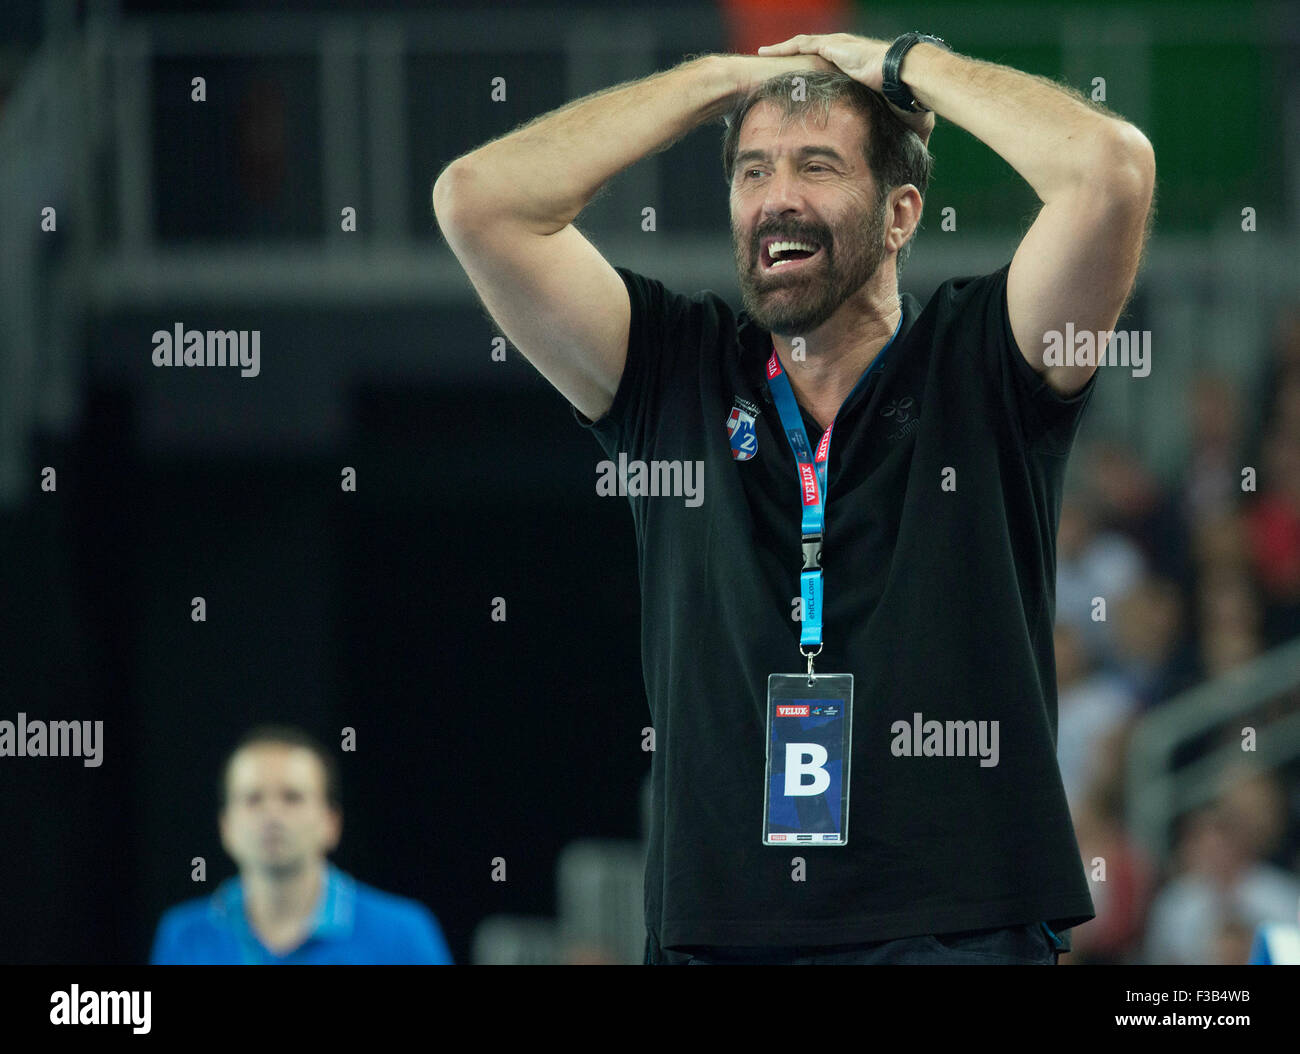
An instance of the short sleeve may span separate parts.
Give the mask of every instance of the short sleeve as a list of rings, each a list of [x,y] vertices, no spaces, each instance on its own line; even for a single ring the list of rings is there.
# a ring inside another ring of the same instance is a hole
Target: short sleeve
[[[691,337],[687,328],[692,299],[669,290],[660,282],[620,267],[615,267],[627,289],[630,305],[627,358],[611,408],[597,422],[590,422],[575,406],[570,408],[578,425],[591,430],[606,451],[612,454],[620,450],[635,452],[641,448],[662,406],[664,389],[683,360],[684,350]]]
[[[1070,396],[1063,396],[1053,390],[1042,375],[1028,363],[1017,343],[1011,327],[1007,297],[1008,263],[992,274],[978,280],[984,287],[976,293],[983,310],[984,348],[992,360],[984,364],[990,376],[996,379],[1006,409],[1017,420],[1027,448],[1059,458],[1068,455],[1086,407],[1097,384],[1098,370],[1081,389]]]

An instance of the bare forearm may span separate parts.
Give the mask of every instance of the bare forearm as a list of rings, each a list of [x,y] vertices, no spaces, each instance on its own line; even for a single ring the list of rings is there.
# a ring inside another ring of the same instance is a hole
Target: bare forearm
[[[637,161],[666,148],[700,124],[723,113],[736,93],[735,80],[714,56],[704,56],[643,79],[602,90],[542,116],[456,160],[445,169],[434,186],[434,206],[439,215],[451,208],[506,217],[536,234],[552,234],[572,222],[606,182]]]
[[[908,50],[899,74],[918,102],[979,138],[1005,160],[1028,182],[1043,202],[1098,178],[1125,177],[1129,168],[1141,168],[1150,146],[1136,129],[1118,117],[1051,81],[1002,66],[954,54],[932,44],[920,43]]]

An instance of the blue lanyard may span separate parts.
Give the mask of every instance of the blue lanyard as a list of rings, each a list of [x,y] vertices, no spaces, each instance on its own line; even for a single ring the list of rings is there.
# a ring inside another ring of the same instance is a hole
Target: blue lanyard
[[[813,657],[822,651],[823,574],[820,562],[824,530],[829,450],[835,418],[827,427],[815,451],[811,447],[793,391],[774,347],[767,365],[767,376],[781,422],[796,462],[802,503],[801,530],[803,565],[800,576],[800,590],[803,603],[803,619],[799,650],[807,659],[809,676],[812,676]],[[849,397],[853,395],[880,362],[898,334],[902,319],[901,315],[894,333],[859,379]],[[804,646],[815,647],[816,651],[804,652]]]

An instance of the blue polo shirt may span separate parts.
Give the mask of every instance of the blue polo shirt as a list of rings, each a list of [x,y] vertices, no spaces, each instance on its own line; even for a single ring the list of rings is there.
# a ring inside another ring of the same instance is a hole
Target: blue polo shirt
[[[283,956],[266,949],[253,931],[245,915],[242,882],[237,876],[222,883],[211,896],[193,899],[167,910],[160,920],[149,963],[187,965],[284,964],[289,965],[454,964],[436,917],[423,904],[367,886],[327,863],[325,887],[307,939]]]

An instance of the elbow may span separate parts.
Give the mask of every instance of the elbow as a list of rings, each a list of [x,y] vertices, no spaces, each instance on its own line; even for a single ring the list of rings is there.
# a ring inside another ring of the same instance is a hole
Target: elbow
[[[1116,200],[1123,199],[1142,209],[1147,209],[1152,199],[1155,183],[1155,160],[1153,147],[1145,135],[1136,127],[1125,122],[1116,121],[1105,136],[1089,175],[1089,183],[1106,187],[1109,196]]]
[[[445,167],[434,181],[431,192],[432,207],[437,223],[444,231],[462,224],[472,205],[472,196],[475,180],[468,166],[462,159],[451,162]]]

